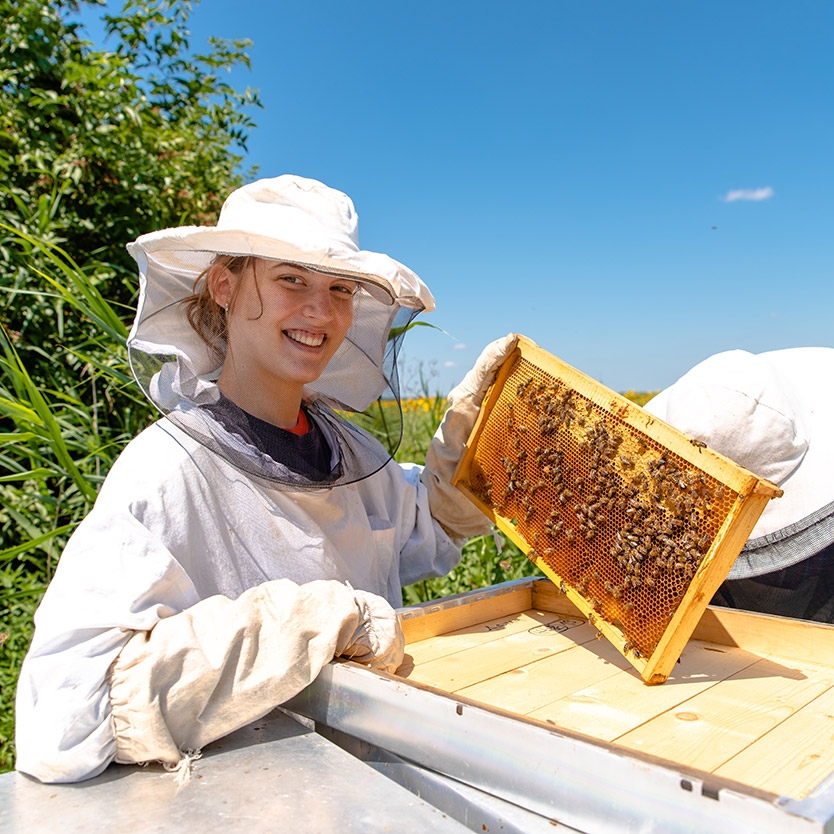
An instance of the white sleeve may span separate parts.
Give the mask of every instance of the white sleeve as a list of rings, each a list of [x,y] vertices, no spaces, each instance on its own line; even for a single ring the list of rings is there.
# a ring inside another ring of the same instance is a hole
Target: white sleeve
[[[485,515],[459,490],[451,482],[457,467],[465,452],[468,439],[477,419],[483,400],[502,365],[515,349],[518,339],[517,335],[512,333],[487,345],[461,383],[447,395],[448,408],[428,447],[422,479],[429,493],[429,503],[432,514],[451,536],[464,538],[487,534],[491,529],[491,524]]]
[[[17,768],[45,782],[72,782],[96,776],[112,761],[131,762],[158,760],[175,765],[185,749],[195,749],[260,717],[305,687],[336,654],[345,654],[377,668],[394,671],[402,658],[402,634],[395,614],[386,601],[330,579],[300,585],[281,579],[264,582],[234,600],[218,595],[201,601],[187,576],[157,538],[130,514],[92,511],[72,537],[36,616],[36,636],[22,667],[17,694]]]
[[[458,563],[461,557],[461,550],[466,538],[452,538],[433,516],[430,510],[428,492],[421,478],[423,467],[415,464],[400,464],[414,502],[414,516],[403,521],[401,529],[408,530],[409,534],[400,549],[400,580],[402,585],[408,585],[426,578],[443,576],[450,572]]]

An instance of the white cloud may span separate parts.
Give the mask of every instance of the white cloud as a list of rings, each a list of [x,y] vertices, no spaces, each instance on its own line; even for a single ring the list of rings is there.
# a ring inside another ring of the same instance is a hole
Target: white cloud
[[[444,367],[448,368],[452,368],[457,367],[457,363],[453,361],[447,361],[444,363]]]
[[[465,350],[467,347],[467,345],[459,342],[453,345],[453,350]]]
[[[769,199],[774,195],[774,191],[772,187],[768,186],[763,188],[751,189],[741,189],[731,190],[723,197],[723,201],[727,202],[744,201],[763,201]]]

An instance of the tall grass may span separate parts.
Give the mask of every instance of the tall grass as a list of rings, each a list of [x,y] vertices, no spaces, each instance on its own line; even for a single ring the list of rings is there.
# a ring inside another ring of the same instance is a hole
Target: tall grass
[[[95,263],[82,270],[64,250],[3,224],[3,294],[0,298],[0,449],[0,772],[13,765],[13,698],[21,661],[31,641],[34,612],[47,586],[69,534],[90,509],[105,475],[127,441],[152,419],[152,409],[131,380],[126,359],[126,327],[116,311],[96,289],[105,275],[113,274],[109,266]],[[52,321],[55,333],[48,344],[42,344],[40,326],[13,332],[4,323],[13,309],[26,322]]]

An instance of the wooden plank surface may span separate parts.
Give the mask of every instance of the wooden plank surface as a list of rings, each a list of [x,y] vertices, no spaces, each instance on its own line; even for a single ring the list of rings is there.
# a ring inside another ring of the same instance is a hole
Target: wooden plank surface
[[[429,623],[418,630],[435,635],[408,644],[401,677],[612,744],[781,795],[802,798],[834,771],[834,628],[772,618],[716,610],[698,632],[724,642],[691,639],[666,683],[649,688],[621,654],[575,613],[559,591],[551,586],[526,598],[541,606],[511,613],[502,605],[499,616],[469,623],[442,635]],[[451,621],[458,625],[465,621],[465,607],[457,610]],[[778,648],[780,653],[760,651],[767,645]],[[770,628],[770,639],[762,635],[762,625]],[[496,610],[480,605],[481,614]],[[746,641],[759,651],[746,650]]]
[[[419,609],[406,612],[400,619],[407,644],[469,626],[473,623],[483,622],[495,618],[508,617],[533,606],[530,587],[523,586],[507,593],[486,595],[481,599],[476,599],[463,605],[438,604],[434,606],[430,603],[422,605]]]
[[[536,612],[530,612],[530,627],[496,638],[494,632],[479,635],[471,634],[466,636],[469,641],[479,636],[483,639],[476,644],[417,664],[408,678],[455,693],[463,688],[489,679],[518,667],[521,658],[538,659],[568,650],[580,643],[595,639],[596,630],[578,620],[570,621],[564,630],[537,621]]]
[[[829,689],[793,714],[772,730],[714,771],[718,775],[751,784],[769,791],[789,796],[803,797],[832,772],[832,749],[834,745],[834,687]]]
[[[613,741],[669,710],[678,710],[691,698],[711,688],[728,676],[756,662],[758,657],[738,649],[716,651],[704,644],[693,642],[688,645],[670,678],[662,686],[647,687],[641,679],[629,674],[620,674],[599,682],[583,682],[569,697],[553,702],[529,715],[533,718],[543,720],[574,731],[588,733],[587,727],[592,727],[594,737],[607,741]]]
[[[458,694],[522,715],[534,714],[551,703],[572,694],[580,681],[586,684],[606,680],[620,672],[640,682],[641,687],[646,687],[632,670],[630,665],[615,648],[606,641],[591,640],[584,644],[576,645],[559,653],[513,669],[498,676],[461,689]],[[534,715],[542,720],[548,720],[547,715]],[[580,727],[578,731],[587,733],[586,727]]]
[[[693,635],[695,638],[721,645],[735,645],[764,656],[783,657],[812,664],[827,659],[834,667],[834,625],[805,621],[714,606],[710,606],[706,610]],[[533,604],[551,610],[554,606],[534,602]]]
[[[762,659],[689,699],[678,707],[665,712],[617,739],[617,744],[667,759],[680,760],[697,769],[712,772],[753,743],[829,688],[830,681],[814,679],[771,660]]]
[[[569,627],[586,626],[585,620],[577,616],[570,617],[549,612],[530,609],[509,615],[505,615],[429,638],[415,643],[408,643],[406,652],[413,657],[415,664],[424,664],[430,661],[488,643],[498,641],[508,636],[551,624],[555,628],[565,629]]]

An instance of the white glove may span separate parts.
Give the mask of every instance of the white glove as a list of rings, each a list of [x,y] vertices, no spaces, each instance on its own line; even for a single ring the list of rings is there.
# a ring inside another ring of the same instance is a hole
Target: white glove
[[[116,762],[135,763],[158,760],[170,765],[182,764],[185,751],[194,751],[256,720],[301,691],[333,657],[348,651],[360,662],[393,671],[402,660],[403,640],[395,612],[386,601],[334,580],[319,580],[299,586],[287,580],[273,580],[248,590],[235,600],[215,595],[177,614],[160,620],[150,631],[134,632],[110,669],[110,704],[116,739]]]
[[[516,347],[518,335],[511,333],[486,346],[473,367],[458,386],[449,393],[447,411],[429,446],[426,457],[426,465],[421,477],[428,491],[430,509],[433,516],[450,535],[459,539],[488,533],[491,528],[490,522],[483,514],[464,494],[451,485],[451,480],[464,451],[484,398],[500,367]]]
[[[386,672],[394,673],[401,664],[404,656],[404,637],[398,616],[389,603],[382,597],[363,591],[354,591],[354,595],[359,611],[360,621],[347,646],[342,650],[337,649],[337,654]]]

